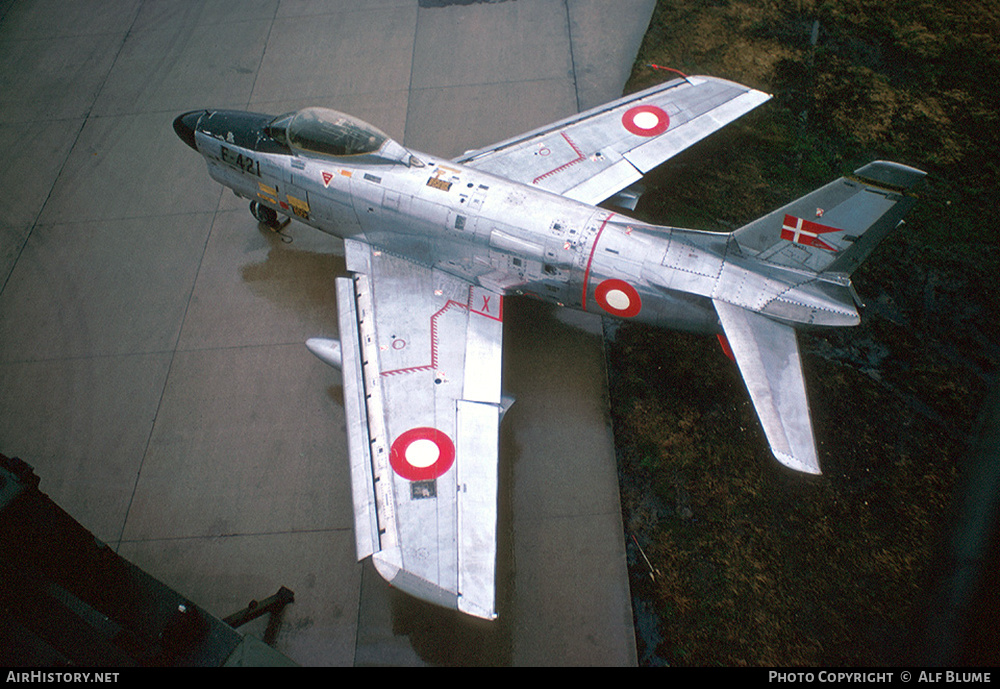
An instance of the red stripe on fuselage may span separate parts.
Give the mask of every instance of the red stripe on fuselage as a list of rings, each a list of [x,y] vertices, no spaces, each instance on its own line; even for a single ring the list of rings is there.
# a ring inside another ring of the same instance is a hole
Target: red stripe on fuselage
[[[602,223],[595,236],[588,260],[585,270],[583,282],[582,301],[582,310],[586,311],[587,307],[587,295],[591,265],[593,261],[598,242],[607,224],[614,215],[614,213],[609,213]]]

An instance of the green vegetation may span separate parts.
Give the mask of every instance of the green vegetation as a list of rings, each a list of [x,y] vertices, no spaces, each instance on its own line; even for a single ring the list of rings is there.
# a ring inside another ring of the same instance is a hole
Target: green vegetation
[[[633,91],[671,77],[648,63],[732,79],[774,94],[774,100],[654,172],[637,214],[657,223],[724,231],[741,225],[873,159],[895,160],[929,171],[915,211],[853,277],[867,305],[860,328],[810,333],[800,337],[823,474],[814,479],[787,472],[771,458],[738,372],[712,339],[623,324],[608,347],[613,410],[620,459],[627,538],[641,544],[656,571],[652,577],[640,556],[633,567],[633,593],[652,602],[660,618],[658,648],[640,648],[674,665],[867,665],[896,663],[914,651],[928,579],[976,412],[998,368],[1000,307],[994,284],[1000,269],[1000,231],[993,218],[998,178],[1000,98],[994,88],[1000,69],[1000,2],[984,0],[949,6],[924,0],[821,2],[810,0],[659,2],[628,88]]]

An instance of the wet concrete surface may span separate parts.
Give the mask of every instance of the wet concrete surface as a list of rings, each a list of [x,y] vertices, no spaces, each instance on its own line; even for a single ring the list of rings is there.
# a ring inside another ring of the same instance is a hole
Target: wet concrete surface
[[[295,222],[279,237],[257,227],[241,201],[209,179],[203,161],[177,140],[170,123],[179,112],[209,105],[278,113],[308,104],[339,108],[371,122],[409,145],[446,156],[535,127],[620,95],[654,3],[538,0],[430,5],[412,0],[375,0],[353,3],[206,0],[202,2],[7,0],[0,2],[0,182],[5,190],[0,206],[0,451],[31,463],[50,497],[117,552],[219,617],[286,586],[294,592],[276,647],[301,665],[553,664],[630,665],[635,659],[601,339],[536,303],[512,304],[506,334],[506,388],[519,399],[502,426],[500,621],[491,626],[425,607],[388,588],[369,565],[355,562],[340,376],[310,355],[302,343],[310,336],[337,336],[332,281],[344,268],[340,242]]]

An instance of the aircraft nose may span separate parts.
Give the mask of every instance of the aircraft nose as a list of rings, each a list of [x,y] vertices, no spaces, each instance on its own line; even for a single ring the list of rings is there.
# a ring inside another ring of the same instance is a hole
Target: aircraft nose
[[[173,121],[173,127],[177,135],[182,141],[196,151],[195,132],[200,117],[207,111],[203,110],[186,112],[178,117]]]

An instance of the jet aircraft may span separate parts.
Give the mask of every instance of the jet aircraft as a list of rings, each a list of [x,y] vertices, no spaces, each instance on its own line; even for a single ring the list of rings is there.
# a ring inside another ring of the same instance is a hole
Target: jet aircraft
[[[774,457],[796,471],[820,473],[795,332],[800,326],[853,326],[860,320],[850,275],[916,202],[910,190],[925,173],[898,163],[875,161],[729,234],[651,225],[628,216],[636,198],[635,183],[656,166],[768,100],[769,94],[712,77],[683,77],[450,160],[410,150],[369,124],[337,111],[311,107],[277,116],[228,110],[196,110],[175,119],[176,135],[205,158],[210,176],[249,201],[254,218],[273,227],[285,215],[343,239],[349,277],[336,278],[340,339],[313,338],[306,343],[312,353],[342,371],[358,560],[371,556],[379,573],[393,585],[417,597],[480,617],[494,619],[499,423],[511,401],[501,394],[501,353],[505,295],[524,295],[604,316],[723,336],[743,377]]]

